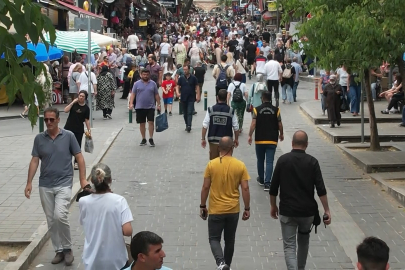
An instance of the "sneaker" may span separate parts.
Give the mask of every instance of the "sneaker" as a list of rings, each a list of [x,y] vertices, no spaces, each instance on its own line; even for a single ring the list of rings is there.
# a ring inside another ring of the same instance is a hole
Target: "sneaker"
[[[78,163],[74,163],[74,170],[78,170],[79,168]]]
[[[193,115],[196,115],[198,113],[195,111],[194,110]]]
[[[261,179],[259,178],[261,177],[257,177],[257,179],[256,179],[259,185],[262,186],[264,185],[264,181]]]
[[[401,123],[400,122],[399,127],[405,127],[405,123]]]
[[[112,116],[109,114],[108,114],[105,116],[109,119],[112,119]]]
[[[140,142],[140,146],[146,146],[147,144],[147,143],[146,139],[142,139],[141,144]]]
[[[71,266],[74,260],[74,258],[73,254],[71,250],[69,250],[65,252],[64,255],[65,265],[67,266]]]
[[[217,268],[217,270],[231,270],[230,267],[223,262],[221,262],[221,263]]]
[[[389,114],[395,114],[399,112],[399,111],[395,109],[391,109],[389,112]]]
[[[108,120],[107,116],[103,116],[103,120]],[[94,119],[93,118],[93,120],[94,120]]]
[[[384,114],[389,114],[389,111],[387,110],[382,110],[381,113]]]
[[[340,126],[341,122],[339,121],[337,121],[337,126]]]
[[[189,125],[186,129],[186,130],[189,134],[191,131],[191,127]]]
[[[57,252],[55,256],[52,260],[51,263],[54,264],[58,264],[60,263],[64,260],[65,256],[63,252]]]
[[[172,112],[169,112],[169,116],[172,116]]]
[[[155,147],[155,146],[153,138],[150,138],[149,141],[150,147]]]
[[[264,184],[264,191],[269,191],[270,189],[270,185],[266,184],[265,186]]]

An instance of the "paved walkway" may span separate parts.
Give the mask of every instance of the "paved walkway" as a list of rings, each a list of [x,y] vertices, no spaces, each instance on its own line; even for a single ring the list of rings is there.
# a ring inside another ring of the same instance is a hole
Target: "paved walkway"
[[[138,146],[141,139],[138,126],[134,124],[127,124],[102,161],[111,167],[113,174],[113,191],[126,197],[134,216],[133,228],[135,232],[146,230],[153,231],[164,237],[165,265],[174,269],[198,269],[202,270],[215,269],[215,264],[208,243],[207,223],[199,218],[200,193],[205,166],[208,160],[208,150],[203,150],[200,146],[201,123],[204,115],[202,102],[197,107],[198,114],[194,119],[191,134],[185,133],[183,118],[176,113],[169,119],[170,130],[155,135],[156,148]],[[401,232],[405,229],[405,218],[403,210],[393,201],[367,179],[363,179],[363,173],[354,167],[333,144],[323,138],[312,123],[301,112],[298,104],[313,98],[312,84],[301,82],[298,92],[298,103],[290,105],[281,104],[281,110],[285,131],[285,142],[281,143],[276,152],[276,158],[291,149],[291,137],[296,130],[303,129],[308,133],[310,139],[308,152],[319,159],[328,191],[329,201],[332,213],[332,225],[327,228],[320,227],[317,235],[312,233],[307,269],[353,269],[356,261],[355,248],[365,235],[375,235],[386,241],[391,248],[390,264],[392,269],[405,269],[405,242]],[[254,180],[250,182],[251,202],[251,218],[245,222],[240,220],[237,234],[233,270],[273,269],[286,269],[279,222],[270,218],[269,196]],[[70,218],[74,245],[73,250],[76,257],[73,267],[54,266],[49,263],[54,255],[49,240],[32,264],[30,270],[40,264],[44,265],[39,269],[83,269],[81,258],[83,246],[83,232],[78,220],[79,213],[77,204],[72,204]],[[245,115],[244,133],[240,136],[240,147],[235,150],[235,156],[245,162],[252,179],[256,178],[256,160],[253,146],[247,145],[247,131],[250,124],[250,115]],[[209,77],[203,90],[208,90],[210,105],[214,102],[214,81]],[[124,112],[121,117],[126,117]]]

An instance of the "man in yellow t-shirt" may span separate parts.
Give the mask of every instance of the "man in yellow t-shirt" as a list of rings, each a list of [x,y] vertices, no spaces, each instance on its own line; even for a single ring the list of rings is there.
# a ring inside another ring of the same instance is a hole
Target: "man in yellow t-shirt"
[[[204,182],[202,187],[201,196],[200,215],[203,220],[206,220],[209,213],[208,221],[209,241],[217,266],[219,270],[230,270],[234,249],[236,231],[238,223],[240,208],[239,197],[240,199],[239,186],[241,186],[242,196],[245,208],[243,213],[242,220],[248,220],[250,216],[250,195],[248,182],[250,177],[246,168],[245,164],[232,156],[234,143],[231,137],[225,135],[219,142],[220,157],[214,159],[209,162],[206,168],[204,176]],[[225,245],[223,251],[221,245],[221,235],[224,230],[224,237]],[[209,210],[207,210],[206,203],[209,194]]]

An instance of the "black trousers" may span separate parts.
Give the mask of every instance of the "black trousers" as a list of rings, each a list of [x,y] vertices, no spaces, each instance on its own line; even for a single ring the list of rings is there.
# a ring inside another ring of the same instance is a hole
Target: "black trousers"
[[[394,94],[391,99],[388,105],[388,108],[386,109],[391,110],[394,106],[394,109],[398,110],[398,102],[404,99],[404,95],[403,94],[401,95],[396,95]]]
[[[106,117],[107,114],[111,115],[112,113],[112,109],[102,109],[103,113],[103,117]]]
[[[234,252],[235,238],[239,217],[239,213],[233,213],[231,214],[217,214],[209,215],[208,220],[208,230],[210,247],[215,259],[218,266],[223,262],[229,266],[231,265]],[[224,234],[224,249],[223,251],[221,245],[222,231]]]
[[[130,82],[128,81],[129,82],[124,82],[124,84],[123,93],[121,98],[124,99],[126,99],[128,97],[130,89]]]
[[[73,131],[71,132],[74,134],[77,141],[81,149],[83,136],[84,135],[84,131],[79,132]],[[74,162],[77,163],[76,158],[75,158]]]
[[[271,94],[271,96],[274,88],[274,94],[276,101],[276,105],[278,108],[279,94],[279,80],[267,80],[267,86],[268,90]]]
[[[133,49],[129,50],[132,55],[136,56],[137,54],[137,49]]]

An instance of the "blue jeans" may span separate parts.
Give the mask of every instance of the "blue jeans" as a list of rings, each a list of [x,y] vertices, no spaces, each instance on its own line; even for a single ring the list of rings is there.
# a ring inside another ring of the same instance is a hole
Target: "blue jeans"
[[[350,86],[349,90],[350,102],[350,109],[351,113],[359,113],[360,111],[361,92],[361,87],[360,85],[358,86]]]
[[[277,145],[269,144],[256,144],[255,146],[256,150],[257,162],[257,167],[258,175],[260,179],[264,179],[264,184],[266,185],[270,185],[273,171],[273,163]],[[266,174],[264,177],[264,163],[266,160]]]
[[[192,120],[194,109],[194,101],[190,102],[183,102],[182,100],[183,114],[184,120],[187,128],[192,126]]]
[[[246,83],[246,74],[241,74],[242,76],[242,81],[240,82],[245,83]]]
[[[296,82],[295,81],[292,89],[293,97],[294,101],[296,101],[296,94],[299,83],[299,81]]]
[[[284,102],[287,98],[287,89],[289,86],[288,84],[284,84],[282,87],[282,99]]]

